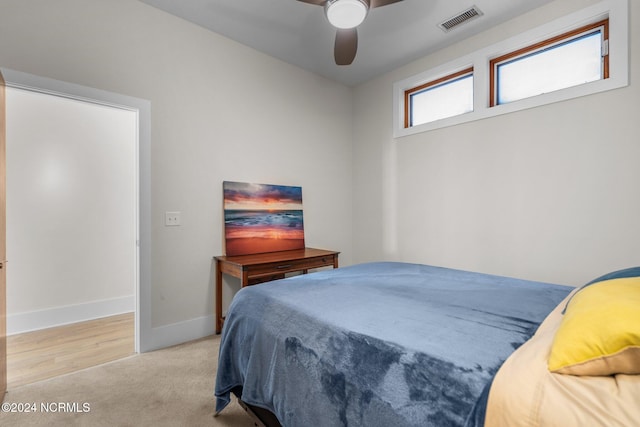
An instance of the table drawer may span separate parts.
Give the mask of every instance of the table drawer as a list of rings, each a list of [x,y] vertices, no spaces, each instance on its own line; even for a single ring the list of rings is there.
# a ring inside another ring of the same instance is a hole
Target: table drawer
[[[257,276],[253,276],[247,280],[249,285],[254,285],[267,282],[281,279],[285,278],[285,274],[283,273],[272,273],[270,274],[266,274]]]
[[[250,277],[253,277],[261,275],[268,275],[276,273],[281,273],[292,272],[334,265],[334,256],[322,256],[320,257],[303,259],[301,260],[289,260],[278,262],[269,263],[249,266],[248,271]]]

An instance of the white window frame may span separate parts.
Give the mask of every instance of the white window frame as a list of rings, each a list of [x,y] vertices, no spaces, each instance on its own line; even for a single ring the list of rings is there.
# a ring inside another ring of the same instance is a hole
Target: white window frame
[[[397,82],[393,86],[393,137],[397,138],[531,108],[628,86],[629,76],[629,59],[628,0],[604,0],[599,3],[480,50],[432,69]],[[609,78],[559,90],[501,105],[490,106],[490,93],[489,64],[490,60],[510,52],[563,33],[587,24],[599,21],[608,17],[609,21]],[[404,118],[405,113],[404,94],[407,90],[449,74],[453,71],[470,67],[474,68],[474,110],[468,113],[406,128]]]

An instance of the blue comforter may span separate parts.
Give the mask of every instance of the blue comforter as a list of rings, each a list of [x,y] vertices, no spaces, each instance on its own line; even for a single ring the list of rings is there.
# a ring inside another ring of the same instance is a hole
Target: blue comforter
[[[241,289],[232,300],[222,333],[215,391],[217,412],[229,403],[231,389],[242,387],[242,401],[270,410],[285,427],[307,426],[462,426],[503,361],[533,334],[541,321],[571,291],[569,287],[423,265],[399,263],[369,263],[293,277]]]

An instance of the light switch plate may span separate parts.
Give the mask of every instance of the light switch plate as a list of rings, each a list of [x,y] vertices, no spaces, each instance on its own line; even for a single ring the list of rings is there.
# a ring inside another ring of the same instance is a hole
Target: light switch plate
[[[180,218],[180,212],[174,212],[165,212],[165,226],[177,226],[181,225]]]

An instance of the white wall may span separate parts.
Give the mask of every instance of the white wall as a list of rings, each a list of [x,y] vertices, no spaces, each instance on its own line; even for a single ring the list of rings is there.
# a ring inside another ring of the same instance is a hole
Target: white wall
[[[612,270],[637,265],[640,251],[640,169],[636,164],[640,154],[640,103],[640,61],[640,6],[630,1],[630,87],[397,139],[392,138],[392,86],[394,82],[419,73],[596,2],[577,0],[557,0],[543,7],[498,27],[445,49],[360,86],[355,90],[354,189],[354,262],[381,259],[395,259],[575,285]]]
[[[136,200],[137,114],[133,112],[46,94],[16,89],[9,87],[7,91],[7,256],[12,266],[7,271],[7,328],[9,334],[44,328],[134,310],[136,269]]]
[[[351,216],[352,126],[353,109],[352,90],[282,62],[134,0],[101,1],[97,0],[3,0],[0,18],[0,66],[11,69],[148,100],[151,104],[152,269],[151,278],[151,323],[155,333],[150,347],[159,347],[213,332],[213,278],[212,257],[223,253],[222,181],[227,180],[303,186],[306,245],[341,251],[341,265],[350,264],[352,256]],[[163,224],[165,211],[182,211],[182,227],[167,227]]]
[[[342,251],[340,264],[381,259],[400,259],[576,285],[606,270],[636,264],[640,246],[639,169],[633,163],[640,153],[637,141],[640,93],[635,82],[640,76],[638,36],[639,8],[631,2],[631,85],[627,88],[400,139],[392,140],[392,83],[595,2],[583,0],[557,0],[522,17],[415,62],[351,90],[284,63],[133,0],[4,0],[0,17],[0,66],[149,100],[152,113],[152,273],[151,306],[156,348],[213,331],[213,271],[210,257],[222,253],[222,180],[230,180],[303,186],[307,245]],[[163,226],[164,211],[182,211],[182,227]]]

